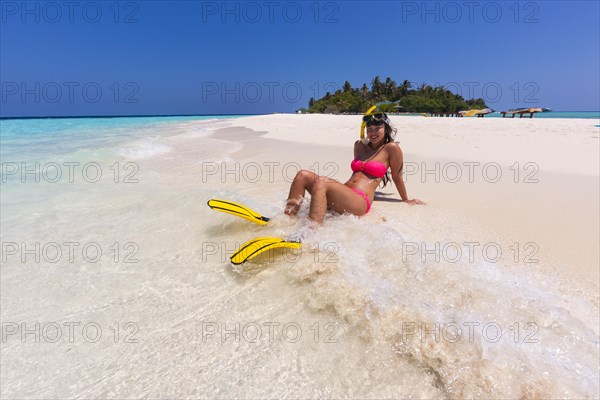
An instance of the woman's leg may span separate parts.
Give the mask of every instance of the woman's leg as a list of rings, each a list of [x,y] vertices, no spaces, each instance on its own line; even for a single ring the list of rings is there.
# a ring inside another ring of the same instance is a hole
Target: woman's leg
[[[367,205],[365,199],[347,186],[337,181],[327,179],[314,182],[311,192],[311,202],[309,214],[310,219],[318,223],[322,223],[328,206],[340,214],[347,212],[359,216],[366,214],[367,210]]]
[[[335,180],[326,177],[320,176],[310,171],[302,170],[297,173],[291,186],[285,211],[285,215],[296,215],[299,210],[301,201],[307,190],[311,195],[311,202],[309,214],[309,218],[315,222],[322,223],[328,206],[340,214],[347,212],[359,216],[365,215],[367,209],[367,205],[364,198],[353,191],[347,186]]]
[[[310,193],[314,182],[322,178],[310,171],[304,170],[299,170],[291,185],[286,206],[285,213],[287,215],[296,215],[300,208],[300,203],[304,196],[306,190]]]

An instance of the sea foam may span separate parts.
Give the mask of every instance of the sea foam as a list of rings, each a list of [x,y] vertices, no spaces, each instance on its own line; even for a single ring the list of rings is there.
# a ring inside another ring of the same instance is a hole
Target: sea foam
[[[171,147],[164,144],[158,143],[151,140],[143,140],[134,145],[130,147],[122,148],[118,150],[118,154],[128,159],[137,160],[144,159],[158,155],[169,153],[173,150]]]

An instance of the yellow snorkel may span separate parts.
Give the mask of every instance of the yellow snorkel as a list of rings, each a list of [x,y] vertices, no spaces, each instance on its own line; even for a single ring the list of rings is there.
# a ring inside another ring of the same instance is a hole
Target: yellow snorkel
[[[360,136],[361,140],[364,140],[365,138],[365,132],[366,122],[364,121],[362,121],[361,125]],[[375,105],[374,105],[364,114],[365,116],[369,115],[375,110],[377,106]]]

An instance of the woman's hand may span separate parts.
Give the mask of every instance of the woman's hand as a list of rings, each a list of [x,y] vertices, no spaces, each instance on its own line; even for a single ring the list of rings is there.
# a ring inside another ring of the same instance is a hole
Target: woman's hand
[[[408,200],[402,201],[408,204],[409,204],[416,205],[414,204],[421,205],[425,205],[426,203],[421,200],[417,199],[410,199]]]

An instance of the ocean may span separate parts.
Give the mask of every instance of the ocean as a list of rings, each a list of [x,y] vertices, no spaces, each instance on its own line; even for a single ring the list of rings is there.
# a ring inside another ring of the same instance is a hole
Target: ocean
[[[308,211],[304,204],[296,221],[282,215],[288,186],[253,184],[253,170],[247,167],[244,180],[236,180],[240,150],[245,147],[262,155],[260,134],[243,142],[232,140],[228,128],[235,124],[234,116],[188,117],[24,119],[0,120],[2,176],[1,244],[1,398],[118,398],[599,398],[598,296],[509,254],[493,253],[505,239],[481,227],[418,207],[410,214],[390,216],[385,223],[349,215],[331,216],[321,228],[307,235],[300,250],[278,250],[235,268],[227,258],[241,244],[255,236],[282,236],[302,228]],[[209,209],[205,203],[213,197],[238,201],[272,218],[267,228]],[[215,175],[217,165],[226,172]],[[428,253],[443,254],[441,260]]]

